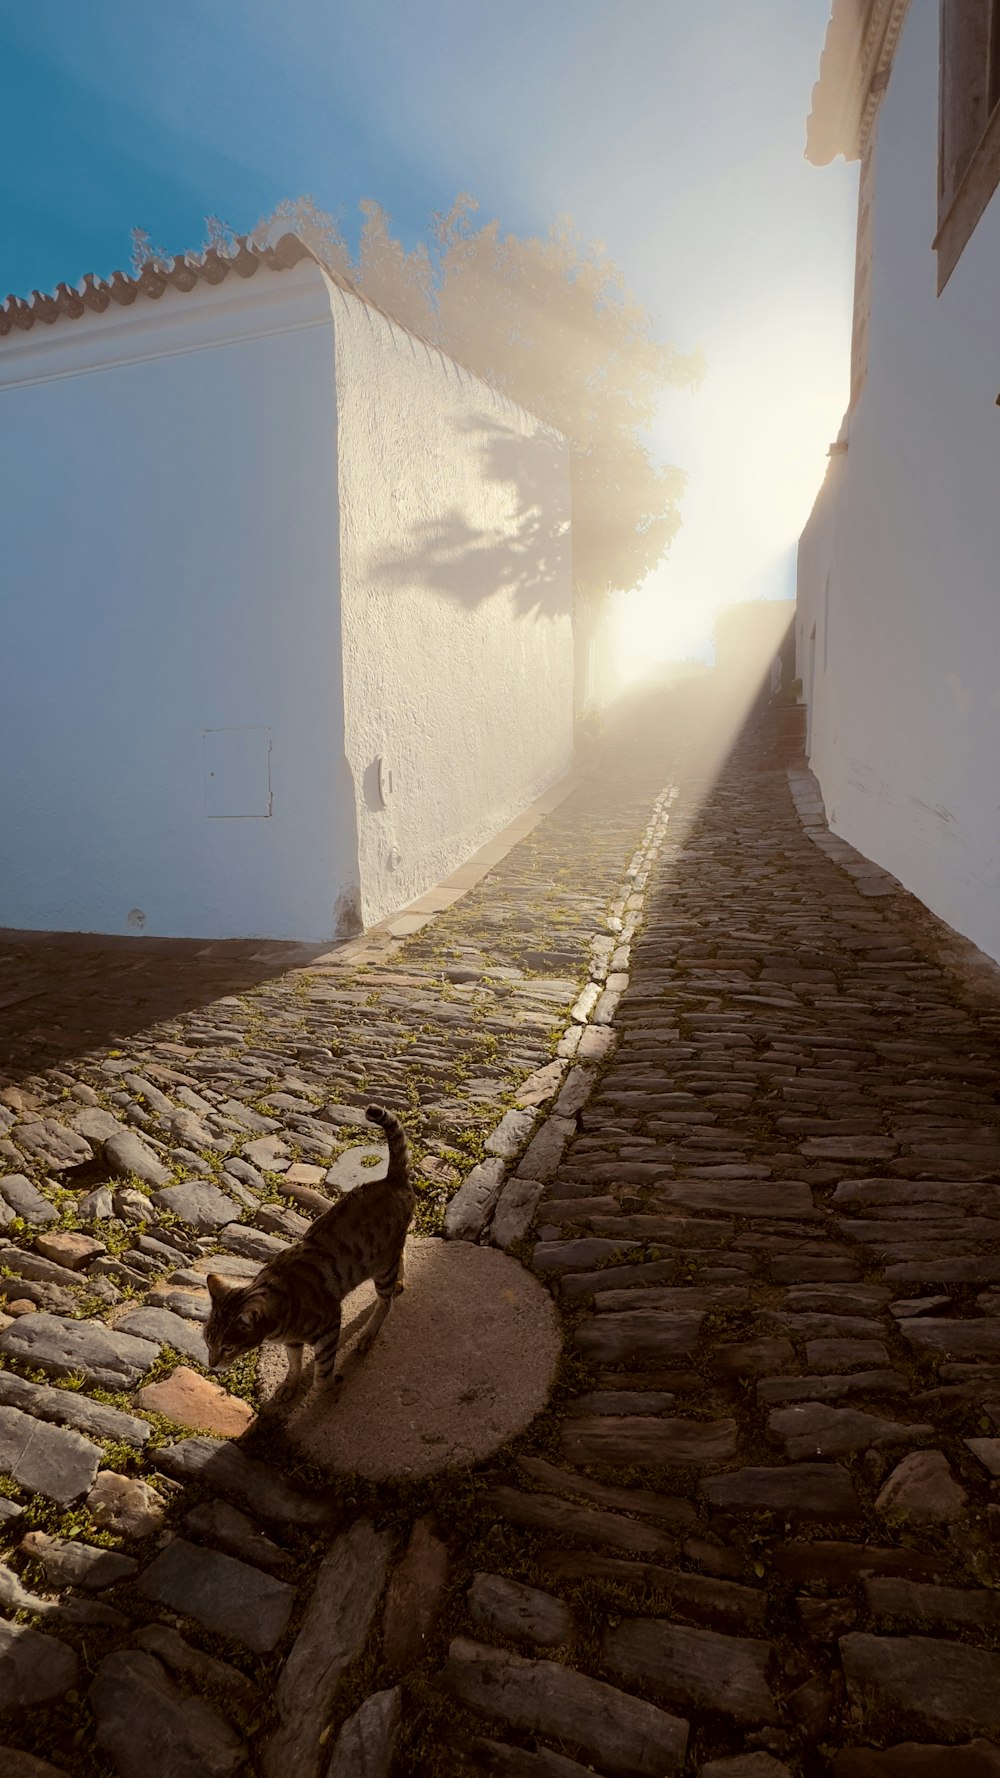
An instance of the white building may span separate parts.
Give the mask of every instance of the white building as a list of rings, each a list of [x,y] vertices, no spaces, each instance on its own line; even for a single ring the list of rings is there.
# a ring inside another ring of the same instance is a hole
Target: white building
[[[809,712],[809,750],[834,830],[894,874],[938,915],[994,958],[1000,958],[1000,331],[997,304],[1000,264],[1000,5],[984,0],[835,0],[809,124],[807,156],[822,165],[841,153],[861,162],[851,403],[799,552],[798,660]]]
[[[0,306],[0,484],[2,488],[0,744],[0,926],[203,937],[262,936],[321,941],[382,919],[450,872],[571,767],[573,662],[568,450],[560,437],[326,273],[294,235],[269,247],[212,252]]]

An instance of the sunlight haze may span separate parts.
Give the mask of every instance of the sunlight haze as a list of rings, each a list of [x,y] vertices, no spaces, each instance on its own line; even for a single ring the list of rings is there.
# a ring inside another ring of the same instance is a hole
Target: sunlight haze
[[[658,658],[709,654],[713,610],[737,598],[790,596],[793,543],[809,509],[846,401],[856,169],[840,162],[820,175],[803,161],[805,122],[828,13],[827,0],[623,0],[513,0],[469,6],[454,0],[340,0],[340,4],[176,0],[167,14],[96,0],[81,14],[43,0],[26,12],[5,8],[0,33],[6,49],[0,283],[19,294],[128,264],[130,227],[141,224],[167,253],[198,247],[208,213],[245,232],[282,199],[309,192],[356,239],[359,199],[377,200],[408,247],[463,189],[506,231],[542,234],[559,214],[570,213],[585,239],[603,241],[662,338],[705,355],[706,373],[699,392],[665,391],[651,445],[688,474],[681,528],[660,568],[622,603],[621,668],[628,677]]]

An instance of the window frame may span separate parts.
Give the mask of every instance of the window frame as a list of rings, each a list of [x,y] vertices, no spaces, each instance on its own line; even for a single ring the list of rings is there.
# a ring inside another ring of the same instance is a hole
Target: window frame
[[[980,128],[960,176],[950,194],[945,188],[945,151],[958,109],[960,94],[956,78],[953,83],[948,54],[948,0],[941,0],[940,19],[938,164],[938,228],[932,245],[937,257],[937,293],[940,297],[964,250],[1000,182],[1000,0],[979,0],[986,15],[986,33],[982,72],[985,77],[985,123]],[[968,30],[983,31],[983,14],[976,25],[970,12]]]

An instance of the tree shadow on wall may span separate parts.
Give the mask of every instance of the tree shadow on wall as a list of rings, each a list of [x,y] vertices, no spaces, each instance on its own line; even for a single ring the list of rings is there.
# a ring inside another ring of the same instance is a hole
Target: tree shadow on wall
[[[464,436],[463,450],[478,454],[482,481],[489,489],[507,489],[505,502],[488,495],[485,505],[501,508],[495,520],[478,524],[455,502],[432,518],[408,525],[404,546],[373,555],[369,577],[378,589],[401,591],[422,588],[473,608],[502,593],[510,594],[518,618],[560,618],[572,610],[569,469],[565,443],[550,432],[527,437],[512,426],[484,417],[453,422],[455,431]]]

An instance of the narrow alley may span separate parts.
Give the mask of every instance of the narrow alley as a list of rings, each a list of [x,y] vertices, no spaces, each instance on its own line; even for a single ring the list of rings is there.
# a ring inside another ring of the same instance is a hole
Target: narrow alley
[[[0,943],[6,1037],[0,1079],[5,1325],[0,1335],[2,1773],[13,1778],[171,1778],[180,1772],[291,1778],[492,1773],[518,1778],[997,1778],[1000,1773],[1000,990],[896,883],[830,835],[785,708],[765,708],[730,746],[708,685],[644,699],[595,750],[573,791],[404,935],[381,930],[319,957],[283,947],[44,945],[25,934]],[[405,1110],[418,1159],[418,1234],[499,1242],[553,1293],[564,1348],[547,1407],[480,1464],[382,1483],[320,1472],[293,1449],[235,1442],[257,1399],[252,1374],[209,1379],[201,1337],[208,1270],[247,1274],[359,1175],[359,1105],[374,1097]],[[515,1142],[491,1142],[502,1113]]]

